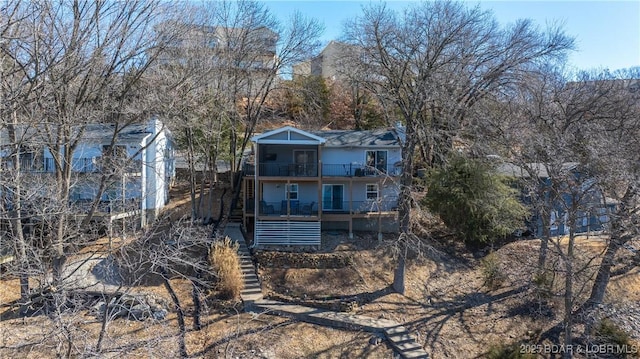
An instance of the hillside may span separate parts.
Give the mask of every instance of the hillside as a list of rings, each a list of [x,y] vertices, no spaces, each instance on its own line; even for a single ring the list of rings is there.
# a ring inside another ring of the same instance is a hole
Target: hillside
[[[539,240],[521,240],[507,244],[496,250],[494,256],[499,279],[493,289],[486,286],[487,260],[483,261],[487,252],[471,252],[446,235],[424,243],[431,246],[424,256],[416,257],[408,267],[407,296],[401,296],[390,291],[393,264],[390,258],[391,236],[380,242],[363,234],[349,241],[341,231],[323,234],[323,247],[313,252],[256,252],[264,292],[268,297],[352,312],[376,318],[385,318],[404,323],[432,357],[474,358],[484,355],[493,345],[513,343],[543,343],[547,331],[562,321],[562,299],[553,297],[542,298],[532,282]],[[170,282],[178,297],[185,315],[187,353],[191,357],[224,358],[351,358],[355,357],[388,358],[394,353],[387,345],[374,342],[370,333],[344,330],[303,323],[263,313],[242,313],[240,304],[216,299],[211,289],[205,292],[200,320],[203,328],[195,331],[195,311],[190,280],[174,276]],[[17,298],[19,284],[17,279],[3,276],[0,285],[0,357],[38,357],[93,355],[102,323],[95,311],[70,307],[60,316],[37,315],[21,318],[12,304]],[[169,312],[163,320],[135,320],[120,318],[109,321],[100,354],[107,357],[179,357],[177,313],[168,290],[158,281],[146,280],[127,289],[130,294],[144,293],[164,303]],[[607,296],[608,303],[597,315],[610,317],[638,343],[640,339],[640,310],[637,304],[640,299],[640,269],[636,267],[617,268]],[[602,237],[590,237],[577,240],[584,258],[603,249]],[[174,193],[175,213],[182,213],[188,203],[177,198],[178,193]],[[211,228],[205,226],[192,233],[196,236],[205,236]],[[121,250],[134,245],[135,240],[123,242]],[[626,251],[621,256],[629,256],[632,252]]]

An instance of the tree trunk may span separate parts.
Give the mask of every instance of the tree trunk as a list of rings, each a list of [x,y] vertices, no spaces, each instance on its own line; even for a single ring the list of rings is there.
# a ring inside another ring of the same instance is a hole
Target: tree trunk
[[[406,254],[406,249],[404,253],[400,253],[398,256],[396,267],[394,271],[394,275],[393,288],[396,292],[400,294],[404,294],[406,290],[405,284]]]
[[[550,215],[547,207],[541,211],[542,232],[540,248],[538,262],[538,273],[544,273],[545,271],[546,259],[547,261],[548,246],[551,235],[550,234]]]
[[[209,217],[208,222],[211,223],[214,221],[213,210],[215,203],[216,198],[214,195],[215,184],[217,183],[217,168],[215,163],[217,158],[215,156],[211,156],[210,167],[210,180],[208,188],[209,192],[208,198],[209,200],[208,209],[209,207]]]
[[[10,221],[18,249],[17,251],[19,266],[20,290],[20,297],[23,301],[29,298],[29,261],[27,257],[26,245],[23,228],[23,223],[20,217],[20,208],[17,211],[17,216],[14,220]]]
[[[582,309],[591,309],[603,302],[607,287],[610,279],[612,267],[615,265],[615,257],[618,250],[632,237],[624,235],[624,225],[622,222],[625,216],[632,216],[629,212],[635,210],[635,206],[633,206],[632,202],[636,196],[636,188],[634,183],[628,185],[624,195],[618,207],[616,215],[612,216],[611,231],[611,237],[600,265],[589,297]]]
[[[191,221],[193,222],[197,219],[198,215],[198,211],[196,199],[196,185],[195,156],[193,141],[191,132],[191,128],[185,128],[185,136],[187,140],[187,159],[189,170],[190,191],[191,215]]]
[[[29,278],[28,274],[29,268],[29,261],[27,257],[27,244],[25,240],[22,216],[22,191],[21,182],[22,180],[20,162],[20,147],[18,143],[15,128],[18,124],[17,115],[14,111],[12,114],[12,122],[7,126],[10,143],[14,144],[14,151],[13,160],[15,173],[13,193],[11,198],[12,208],[15,213],[14,219],[8,222],[13,228],[13,234],[16,241],[19,266],[20,290],[20,297],[22,301],[26,301],[29,297]]]
[[[615,238],[611,238],[611,239],[607,247],[603,258],[599,268],[591,291],[590,296],[585,305],[586,308],[592,308],[602,303],[604,298],[611,274],[611,269],[614,265],[615,256],[618,250],[622,245],[621,239]]]
[[[177,318],[180,333],[179,340],[179,347],[180,357],[184,358],[188,357],[185,340],[186,332],[186,327],[184,317],[184,313],[181,306],[179,299],[177,295],[173,289],[166,275],[166,271],[162,270],[163,285],[170,295],[174,304],[176,308]]]
[[[102,345],[104,338],[104,334],[106,333],[108,322],[110,318],[111,313],[109,309],[109,305],[111,301],[112,297],[111,295],[106,295],[105,300],[105,310],[103,314],[102,322],[101,323],[101,327],[95,349],[96,353],[100,353]]]
[[[567,251],[567,255],[565,263],[565,284],[564,305],[565,309],[564,320],[565,329],[564,338],[564,344],[565,348],[571,347],[572,343],[573,315],[573,249],[575,237],[573,228],[570,229],[569,241]],[[571,358],[571,353],[567,352],[564,356],[566,358]]]
[[[202,329],[201,322],[201,312],[202,306],[200,298],[200,289],[196,281],[192,281],[192,297],[194,305],[193,318],[193,330],[198,331]]]
[[[202,220],[204,225],[205,222],[206,224],[207,216],[204,210],[202,205],[204,200],[206,176],[207,172],[206,164],[205,164],[202,170],[201,172],[200,170],[201,178],[199,188],[199,196],[197,201],[197,205],[199,216]]]
[[[403,172],[401,176],[400,183],[401,187],[399,201],[399,225],[398,254],[397,265],[394,274],[394,280],[393,287],[399,294],[405,294],[405,271],[408,240],[411,238],[411,219],[410,215],[411,209],[411,191],[413,179],[413,152],[415,145],[415,140],[414,131],[407,126],[406,140],[402,149],[402,166]]]

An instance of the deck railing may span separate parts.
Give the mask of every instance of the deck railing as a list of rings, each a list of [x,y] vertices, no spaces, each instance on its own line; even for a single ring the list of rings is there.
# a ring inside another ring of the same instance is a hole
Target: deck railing
[[[363,201],[343,201],[339,202],[329,201],[323,203],[323,213],[348,214],[358,214],[384,212],[393,212],[398,210],[398,200],[395,196],[382,199],[374,199]]]
[[[401,167],[393,165],[370,166],[354,163],[346,164],[322,164],[322,170],[321,175],[324,177],[362,177],[399,176],[401,173]],[[287,177],[314,177],[318,176],[318,165],[315,163],[263,163],[258,165],[260,176]],[[249,176],[255,176],[256,165],[248,163],[243,166],[244,175]]]
[[[72,172],[81,173],[99,173],[109,168],[114,172],[123,171],[123,173],[138,173],[142,171],[142,160],[133,160],[127,161],[122,165],[115,165],[108,166],[93,158],[74,158],[71,164]],[[55,171],[54,159],[52,158],[35,159],[31,158],[20,158],[20,171],[25,172],[36,173],[40,172],[45,173]]]
[[[362,177],[385,176],[399,176],[401,173],[401,168],[397,166],[393,165],[370,166],[354,163],[348,164],[323,164],[322,169],[322,175],[329,177]]]
[[[263,163],[258,165],[258,175],[261,176],[284,177],[318,177],[318,163]],[[243,168],[245,175],[255,175],[255,164],[246,164]]]
[[[288,215],[293,216],[317,216],[319,211],[319,205],[322,206],[322,212],[326,213],[341,214],[358,214],[384,212],[393,212],[398,210],[398,201],[397,197],[390,197],[382,199],[374,199],[363,201],[339,201],[341,202],[328,201],[321,204],[314,202],[301,202],[297,200],[284,200],[275,202],[269,201],[259,201],[258,216],[268,216],[279,217]],[[248,199],[246,207],[248,212],[253,212],[255,207],[253,199]]]

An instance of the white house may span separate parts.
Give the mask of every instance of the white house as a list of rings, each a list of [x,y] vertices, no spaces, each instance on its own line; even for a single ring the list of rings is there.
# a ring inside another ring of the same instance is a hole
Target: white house
[[[364,230],[382,232],[397,231],[397,202],[399,193],[398,178],[400,174],[401,150],[400,135],[396,129],[382,129],[366,131],[347,131],[341,130],[319,131],[305,131],[287,126],[253,137],[253,161],[244,165],[244,212],[243,221],[246,229],[254,231],[254,245],[288,244],[299,245],[319,245],[321,229],[346,229],[352,237],[354,230]]]
[[[88,209],[92,201],[98,196],[99,184],[103,174],[110,174],[109,185],[100,198],[99,215],[111,220],[132,216],[139,216],[142,226],[156,217],[169,200],[169,189],[175,177],[174,150],[174,142],[171,133],[159,119],[153,118],[146,123],[140,124],[132,124],[119,128],[112,124],[90,124],[85,126],[78,145],[73,153],[73,160],[70,164],[72,173],[72,185],[70,189],[70,197],[71,205],[80,215]],[[47,176],[55,173],[54,158],[49,148],[44,146],[37,133],[37,129],[29,128],[32,133],[22,148],[20,158],[20,171],[29,173],[32,178]],[[5,167],[8,158],[4,157]]]

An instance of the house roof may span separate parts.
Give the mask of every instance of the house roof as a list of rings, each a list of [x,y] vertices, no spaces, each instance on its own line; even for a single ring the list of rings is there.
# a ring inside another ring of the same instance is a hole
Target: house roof
[[[153,119],[146,123],[139,123],[131,124],[119,128],[116,142],[140,142],[146,137],[154,133],[154,125],[157,131],[163,130],[168,138],[172,140],[171,134],[167,127],[163,125],[158,119]],[[112,124],[87,124],[83,125],[82,142],[93,142],[110,143],[114,134],[115,126]],[[17,131],[21,137],[25,139],[25,144],[40,144],[45,143],[44,132],[44,125],[19,125]],[[9,144],[7,130],[0,130],[0,146]],[[77,134],[80,129],[79,125],[72,130]],[[55,129],[55,125],[51,125],[51,128]]]
[[[396,129],[384,128],[372,130],[326,130],[306,131],[289,126],[286,126],[254,136],[250,139],[254,142],[262,144],[280,144],[284,143],[307,144],[324,144],[325,147],[401,147],[402,136]]]
[[[386,128],[370,130],[340,130],[312,131],[316,135],[325,138],[327,142],[326,142],[325,146],[330,147],[401,147],[400,139],[398,135],[394,130]]]
[[[118,141],[136,141],[141,140],[152,133],[147,124],[132,124],[120,129],[117,136]],[[86,126],[85,131],[83,135],[83,139],[90,140],[106,140],[110,141],[114,133],[115,126],[110,124],[91,124]]]
[[[524,178],[528,178],[534,175],[540,178],[549,178],[549,173],[546,165],[542,163],[529,163],[523,166],[521,166],[507,162],[503,162],[497,166],[496,171],[500,174],[513,177]],[[575,162],[567,162],[562,164],[561,171],[571,171],[578,167],[579,163]]]
[[[275,143],[310,144],[325,144],[326,139],[313,133],[309,132],[289,126],[285,126],[262,134],[256,135],[251,138],[252,141],[258,143]]]

